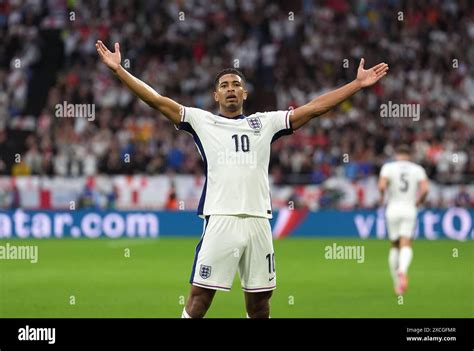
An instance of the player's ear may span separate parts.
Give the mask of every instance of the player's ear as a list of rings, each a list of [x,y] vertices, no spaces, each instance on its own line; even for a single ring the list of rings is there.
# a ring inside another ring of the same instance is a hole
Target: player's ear
[[[248,96],[248,94],[247,90],[244,90],[243,95],[243,100],[246,100]]]
[[[215,102],[218,102],[219,101],[217,92],[215,90],[214,93],[214,98]]]

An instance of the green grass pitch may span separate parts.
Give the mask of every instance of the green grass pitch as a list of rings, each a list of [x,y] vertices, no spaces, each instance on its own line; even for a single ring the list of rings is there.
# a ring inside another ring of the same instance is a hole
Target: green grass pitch
[[[394,295],[387,260],[389,243],[385,241],[330,238],[291,238],[275,242],[276,261],[278,286],[274,293],[271,304],[271,317],[334,317],[338,318],[367,317],[393,317],[397,318],[424,317],[474,317],[474,241],[461,242],[445,240],[433,241],[419,240],[414,243],[414,257],[409,273],[409,288],[402,301]],[[157,239],[108,239],[18,240],[0,241],[0,245],[38,245],[38,262],[34,264],[28,261],[14,260],[0,260],[0,317],[152,317],[180,317],[189,288],[188,280],[198,238],[161,238]],[[237,276],[232,291],[217,293],[207,317],[245,317],[243,294]],[[359,264],[354,260],[325,260],[325,247],[334,243],[341,245],[365,245],[365,261]]]

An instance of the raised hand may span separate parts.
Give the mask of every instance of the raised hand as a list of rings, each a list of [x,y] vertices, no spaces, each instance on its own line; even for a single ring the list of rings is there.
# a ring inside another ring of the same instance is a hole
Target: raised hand
[[[357,74],[356,80],[360,83],[361,87],[367,87],[372,85],[379,81],[382,77],[386,75],[389,68],[387,64],[381,63],[367,70],[364,69],[364,65],[365,61],[363,57],[360,62]]]
[[[96,43],[96,49],[102,60],[111,70],[115,72],[119,67],[121,62],[121,56],[120,52],[119,43],[115,43],[115,51],[113,52],[109,51],[107,47],[104,45],[102,41],[98,40]]]

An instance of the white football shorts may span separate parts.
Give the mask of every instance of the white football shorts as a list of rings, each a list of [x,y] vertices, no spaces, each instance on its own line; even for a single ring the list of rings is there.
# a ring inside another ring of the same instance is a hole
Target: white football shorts
[[[190,283],[196,286],[210,289],[227,291],[231,289],[237,269],[241,280],[242,289],[247,292],[259,292],[272,290],[276,288],[275,258],[270,224],[268,218],[240,215],[214,215],[205,217],[204,230],[196,250]]]
[[[397,204],[387,206],[386,213],[387,226],[389,239],[391,241],[396,241],[400,239],[400,237],[413,238],[416,224],[417,214],[417,209],[412,206],[402,206]]]

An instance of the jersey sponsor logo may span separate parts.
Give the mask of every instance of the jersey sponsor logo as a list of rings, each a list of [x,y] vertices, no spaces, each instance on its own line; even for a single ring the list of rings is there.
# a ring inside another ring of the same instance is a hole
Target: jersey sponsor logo
[[[203,265],[201,265],[200,268],[200,274],[201,278],[206,279],[210,277],[211,273],[211,266]]]
[[[261,130],[262,126],[262,124],[259,117],[251,117],[246,119],[250,127],[253,129],[258,131]]]

